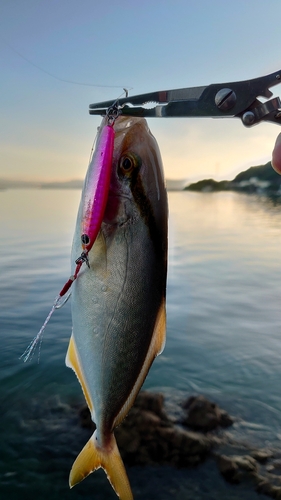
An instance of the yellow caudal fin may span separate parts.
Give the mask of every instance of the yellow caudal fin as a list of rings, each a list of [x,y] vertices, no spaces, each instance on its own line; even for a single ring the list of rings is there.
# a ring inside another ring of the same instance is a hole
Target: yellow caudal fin
[[[115,438],[112,432],[110,440],[106,448],[99,447],[97,443],[96,430],[90,439],[77,457],[73,465],[70,473],[69,482],[71,488],[100,467],[104,469],[113,488],[121,500],[133,500],[133,496],[123,462],[119,452]]]

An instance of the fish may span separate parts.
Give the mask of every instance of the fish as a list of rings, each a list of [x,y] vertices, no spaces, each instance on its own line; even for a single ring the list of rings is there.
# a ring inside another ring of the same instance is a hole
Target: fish
[[[154,360],[164,350],[166,334],[167,229],[168,208],[162,161],[158,145],[144,118],[118,116],[114,124],[114,145],[109,190],[105,209],[99,232],[87,255],[89,267],[83,265],[72,287],[71,307],[72,311],[72,332],[66,357],[66,365],[74,370],[81,386],[96,429],[76,459],[70,472],[69,483],[71,488],[97,469],[103,468],[116,494],[123,500],[133,500],[133,495],[122,459],[114,435],[114,429],[119,426],[132,406]],[[81,229],[83,223],[85,187],[83,188],[72,248],[72,262],[81,251]],[[106,127],[106,117],[100,127]]]

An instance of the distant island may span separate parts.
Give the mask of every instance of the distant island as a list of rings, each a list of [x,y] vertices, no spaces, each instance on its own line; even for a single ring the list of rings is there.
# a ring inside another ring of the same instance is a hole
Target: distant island
[[[281,196],[281,176],[274,171],[271,165],[271,161],[263,165],[252,167],[238,174],[233,180],[229,181],[225,180],[221,181],[216,181],[213,179],[205,179],[188,185],[183,189],[191,191],[210,192],[231,190],[249,193],[263,193]]]
[[[0,190],[13,189],[82,189],[83,185],[83,180],[78,179],[66,181],[57,181],[51,182],[37,181],[39,182],[27,181],[15,180],[0,178]]]
[[[248,193],[263,193],[281,196],[281,176],[276,173],[273,169],[270,162],[263,165],[252,167],[240,173],[231,181],[225,180],[221,181],[217,181],[213,179],[207,179],[188,184],[186,180],[176,180],[166,179],[167,191],[180,191],[185,190],[201,192],[211,192],[233,190]],[[84,180],[76,179],[67,181],[39,182],[25,181],[0,178],[0,190],[13,189],[17,189],[21,188],[28,189],[32,188],[39,189],[82,189]]]

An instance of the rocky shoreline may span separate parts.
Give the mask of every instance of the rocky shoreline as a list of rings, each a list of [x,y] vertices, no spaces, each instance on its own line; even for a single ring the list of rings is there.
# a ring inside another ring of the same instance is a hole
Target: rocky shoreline
[[[213,460],[224,479],[231,484],[250,483],[253,490],[275,499],[281,499],[281,452],[277,450],[259,449],[251,447],[234,440],[226,430],[234,424],[235,419],[229,415],[216,404],[208,400],[203,396],[192,396],[181,402],[177,411],[170,415],[162,394],[142,391],[123,423],[116,429],[115,433],[119,448],[125,464],[129,466],[144,465],[169,465],[177,468],[194,467],[208,459]],[[80,425],[92,431],[95,427],[90,418],[87,406],[79,410]]]

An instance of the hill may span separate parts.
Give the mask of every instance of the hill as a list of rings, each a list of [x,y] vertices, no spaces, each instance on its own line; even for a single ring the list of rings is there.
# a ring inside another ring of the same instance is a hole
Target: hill
[[[207,179],[196,182],[186,186],[185,190],[207,192],[215,191],[232,190],[250,193],[255,193],[281,194],[281,176],[274,171],[271,165],[271,162],[266,163],[268,164],[253,167],[241,172],[231,181],[216,181],[213,179]]]
[[[276,182],[280,184],[281,178],[281,176],[278,174],[276,172],[272,167],[270,162],[269,162],[264,165],[257,166],[253,167],[251,167],[245,171],[240,172],[234,179],[233,182],[240,182],[245,180],[249,180],[254,177],[256,177],[261,180],[264,180],[272,182]]]

